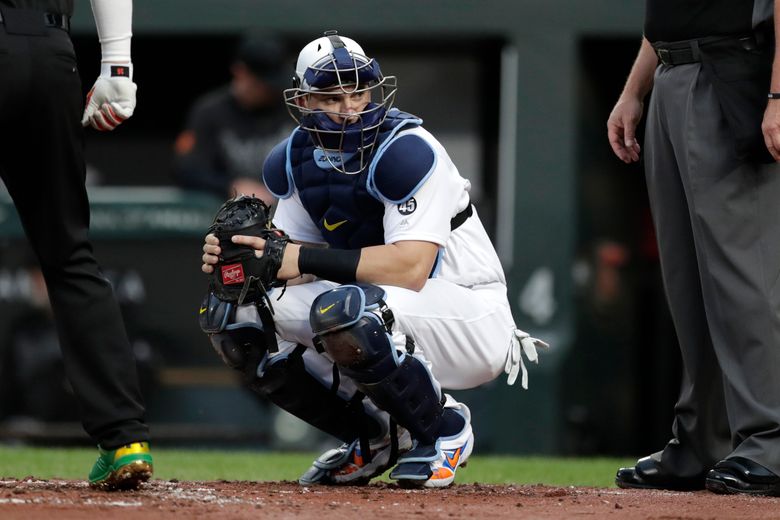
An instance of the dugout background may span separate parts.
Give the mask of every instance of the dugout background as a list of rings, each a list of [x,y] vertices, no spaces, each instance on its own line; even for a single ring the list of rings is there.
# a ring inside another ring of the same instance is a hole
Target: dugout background
[[[358,40],[381,64],[384,72],[399,76],[398,106],[423,117],[426,126],[445,144],[463,173],[472,180],[474,199],[504,263],[517,325],[554,345],[531,370],[531,390],[506,386],[504,377],[482,388],[457,394],[472,407],[478,448],[484,452],[635,455],[658,447],[668,437],[679,372],[675,343],[660,289],[641,166],[625,166],[610,154],[604,123],[638,49],[642,18],[641,3],[607,0],[597,2],[466,0],[342,1],[334,5],[308,0],[286,3],[257,0],[136,2],[135,6],[133,50],[139,104],[134,118],[109,136],[88,131],[88,157],[96,202],[105,217],[93,227],[98,257],[111,276],[126,308],[127,325],[136,337],[152,427],[158,443],[222,444],[285,448],[327,441],[240,390],[198,330],[194,314],[204,288],[198,269],[202,231],[196,214],[208,220],[219,201],[170,190],[172,145],[191,103],[199,95],[230,80],[227,68],[237,36],[249,29],[275,31],[295,49],[331,27]],[[0,409],[0,438],[42,442],[80,443],[85,439],[67,406],[67,385],[51,376],[33,388],[4,388],[5,409]],[[10,205],[0,205],[0,338],[6,338],[32,296],[28,262]],[[99,50],[87,2],[79,2],[73,30],[86,90],[98,72]],[[165,209],[140,227],[111,225],[125,207],[143,208],[146,200],[162,196]],[[7,402],[27,393],[35,413],[10,413]],[[55,406],[61,413],[52,417],[41,402]],[[58,389],[63,402],[45,399]],[[0,354],[10,346],[0,342]]]

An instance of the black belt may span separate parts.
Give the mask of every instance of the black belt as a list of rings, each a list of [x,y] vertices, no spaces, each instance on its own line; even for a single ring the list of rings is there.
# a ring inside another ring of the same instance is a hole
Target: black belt
[[[451,219],[451,231],[453,231],[463,224],[473,213],[473,207],[470,202],[467,207]]]
[[[70,19],[67,15],[52,13],[42,13],[43,18],[43,22],[46,27],[50,27],[62,29],[69,32],[70,30]],[[0,13],[0,23],[4,23],[2,13]]]
[[[767,40],[766,36],[761,32],[741,37],[729,36],[708,37],[674,42],[656,42],[651,44],[661,64],[672,66],[701,62],[700,48],[709,47],[720,47],[735,46],[748,51],[754,50],[763,46]]]

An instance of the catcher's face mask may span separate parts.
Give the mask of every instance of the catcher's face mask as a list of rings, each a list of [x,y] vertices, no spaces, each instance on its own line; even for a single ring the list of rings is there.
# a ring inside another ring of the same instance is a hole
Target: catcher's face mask
[[[325,156],[333,168],[343,173],[354,174],[361,172],[367,166],[369,157],[378,137],[379,129],[394,101],[396,90],[396,77],[383,75],[376,61],[365,56],[362,48],[352,39],[338,36],[335,31],[327,31],[325,36],[311,42],[303,48],[298,58],[293,88],[285,91],[285,101],[289,112],[302,129],[308,131],[317,146],[325,152]],[[346,163],[355,156],[359,159],[356,165],[347,167]]]

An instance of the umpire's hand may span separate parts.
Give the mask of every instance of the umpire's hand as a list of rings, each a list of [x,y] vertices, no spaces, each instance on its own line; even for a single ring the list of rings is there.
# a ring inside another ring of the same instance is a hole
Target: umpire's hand
[[[765,110],[762,126],[762,131],[767,149],[775,160],[780,162],[780,100],[774,99],[770,99]]]
[[[100,131],[111,131],[125,120],[132,116],[136,105],[136,94],[137,86],[132,80],[132,64],[117,64],[103,63],[100,75],[87,95],[85,109],[82,120],[83,127],[89,125]]]
[[[614,107],[607,121],[608,139],[613,151],[618,158],[627,164],[638,161],[641,149],[636,137],[636,129],[643,113],[643,102],[636,97],[621,97]]]

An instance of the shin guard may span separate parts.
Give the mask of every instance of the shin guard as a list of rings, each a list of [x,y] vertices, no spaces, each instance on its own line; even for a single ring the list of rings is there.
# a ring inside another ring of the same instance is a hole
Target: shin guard
[[[431,374],[422,362],[408,354],[397,350],[390,335],[392,315],[384,303],[384,290],[374,285],[361,284],[340,286],[321,294],[314,300],[310,314],[310,322],[319,342],[340,368],[341,372],[355,381],[358,387],[380,408],[386,411],[417,440],[430,445],[439,436],[443,413],[442,397],[433,382]]]

